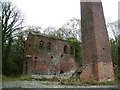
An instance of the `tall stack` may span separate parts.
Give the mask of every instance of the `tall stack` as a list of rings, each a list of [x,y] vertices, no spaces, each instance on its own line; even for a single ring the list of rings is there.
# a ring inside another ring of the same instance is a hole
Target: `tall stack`
[[[109,40],[107,31],[106,27],[105,22],[103,11],[102,4],[101,2],[83,2],[83,0],[81,2],[81,20],[82,38],[82,44],[83,48],[84,64],[85,64],[88,66],[86,67],[81,75],[81,79],[88,79],[86,80],[93,79],[101,82],[106,81],[113,81],[114,79],[113,62],[112,64],[111,53],[109,44]]]

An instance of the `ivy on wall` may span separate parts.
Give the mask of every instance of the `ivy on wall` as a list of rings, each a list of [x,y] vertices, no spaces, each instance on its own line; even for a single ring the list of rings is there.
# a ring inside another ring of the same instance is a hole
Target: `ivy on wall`
[[[75,59],[75,61],[77,61],[81,66],[83,64],[83,60],[82,51],[81,42],[80,42],[75,38],[70,38],[69,37],[68,42],[70,42],[73,48],[73,53],[72,54]]]

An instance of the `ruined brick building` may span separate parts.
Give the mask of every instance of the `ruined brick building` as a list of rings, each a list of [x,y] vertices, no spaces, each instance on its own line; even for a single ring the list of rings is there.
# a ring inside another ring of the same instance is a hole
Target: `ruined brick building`
[[[25,53],[24,70],[24,74],[34,75],[32,74],[39,75],[45,75],[58,74],[68,72],[72,70],[75,70],[77,68],[77,64],[72,55],[73,52],[74,54],[73,46],[72,48],[71,44],[66,41],[59,39],[51,37],[44,36],[39,34],[35,34],[29,33],[28,37],[25,43]]]
[[[105,25],[105,21],[103,11],[101,0],[97,0],[100,2],[87,2],[88,0],[81,0],[81,24],[82,38],[83,54],[84,60],[84,64],[88,66],[85,68],[80,76],[80,78],[86,80],[93,79],[101,82],[106,81],[113,81],[114,79],[114,74],[112,61],[110,48],[109,46],[109,42],[107,30]],[[68,72],[72,70],[75,70],[77,67],[78,66],[73,57],[71,54],[75,50],[72,50],[71,44],[65,41],[59,39],[44,37],[46,36],[35,35],[29,34],[28,38],[25,44],[25,58],[24,69],[24,73],[31,74],[54,74]]]

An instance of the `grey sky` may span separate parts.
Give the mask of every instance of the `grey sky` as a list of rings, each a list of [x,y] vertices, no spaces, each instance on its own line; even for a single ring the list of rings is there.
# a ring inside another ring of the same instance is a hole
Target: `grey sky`
[[[59,28],[60,27],[70,19],[74,17],[76,18],[80,18],[80,0],[11,0],[20,10],[21,8],[21,10],[25,16],[26,20],[26,24],[29,25],[36,25],[44,27],[42,28],[49,26],[54,26]],[[105,18],[110,18],[114,21],[118,19],[118,1],[120,0],[102,0],[103,7],[104,11]]]

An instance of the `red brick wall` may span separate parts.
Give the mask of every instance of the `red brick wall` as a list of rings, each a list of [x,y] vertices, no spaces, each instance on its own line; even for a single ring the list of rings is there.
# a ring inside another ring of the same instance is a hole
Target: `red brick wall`
[[[89,77],[91,77],[91,73],[93,73],[94,80],[95,79],[99,81],[103,81],[114,80],[114,74],[112,62],[111,56],[111,52],[110,50],[108,37],[107,30],[105,24],[104,16],[103,14],[102,3],[100,2],[81,2],[81,17],[82,23],[81,21],[82,29],[82,37],[84,57],[84,63],[89,65],[92,64],[90,68],[91,68],[91,70],[85,69],[84,72],[81,77],[85,78],[87,73],[87,76],[89,71]],[[87,77],[88,79],[88,76]]]
[[[43,36],[41,35],[35,35],[29,34],[28,38],[25,44],[25,48],[27,47],[27,49],[25,49],[25,56],[26,55],[30,54],[31,56],[31,60],[33,61],[29,62],[28,60],[28,63],[31,63],[31,74],[56,74],[61,72],[61,71],[63,72],[67,72],[73,70],[75,70],[76,69],[78,65],[74,59],[70,52],[70,45],[71,47],[70,43],[66,42],[66,41],[50,37]],[[64,48],[65,44],[67,47],[67,54],[64,53]],[[41,48],[39,48],[40,42],[41,40],[43,43],[43,47]],[[48,43],[50,43],[50,49],[48,49]],[[25,62],[29,59],[27,58],[26,58]],[[31,45],[30,47],[28,46]]]

